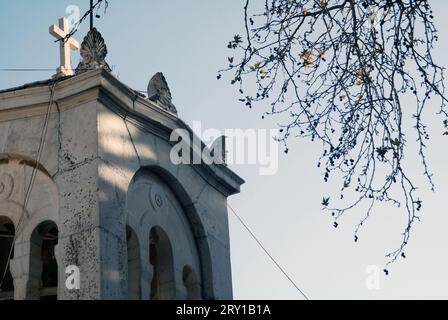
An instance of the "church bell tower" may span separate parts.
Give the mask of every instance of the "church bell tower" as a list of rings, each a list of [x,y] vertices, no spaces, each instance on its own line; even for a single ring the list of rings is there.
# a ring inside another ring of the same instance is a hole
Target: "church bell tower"
[[[114,77],[106,60],[107,48],[104,39],[95,27],[91,29],[80,46],[68,33],[65,20],[61,19],[59,26],[50,27],[50,32],[60,40],[61,62],[54,78],[0,91],[0,261],[0,299],[59,299],[76,300],[99,299],[232,299],[232,287],[227,207],[227,197],[237,193],[244,182],[224,164],[176,164],[171,161],[170,155],[174,142],[169,138],[175,129],[184,129],[192,138],[195,133],[178,117],[165,76],[159,72],[150,80],[147,96],[132,89]],[[81,61],[75,70],[70,67],[70,51],[80,49]]]

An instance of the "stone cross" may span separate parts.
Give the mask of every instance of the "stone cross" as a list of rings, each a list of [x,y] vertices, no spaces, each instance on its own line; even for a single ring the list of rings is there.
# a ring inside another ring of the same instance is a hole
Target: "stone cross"
[[[80,50],[80,44],[75,39],[71,37],[65,40],[62,40],[70,33],[69,27],[69,23],[67,19],[63,17],[59,21],[59,27],[53,24],[49,29],[50,34],[59,40],[60,48],[60,66],[57,70],[57,75],[65,76],[69,76],[74,74],[71,65],[71,50]]]

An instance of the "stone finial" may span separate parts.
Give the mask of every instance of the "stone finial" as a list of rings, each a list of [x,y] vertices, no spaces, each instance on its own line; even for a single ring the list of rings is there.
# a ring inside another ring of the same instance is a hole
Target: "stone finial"
[[[177,110],[172,102],[172,98],[171,93],[166,80],[164,76],[160,71],[153,76],[149,82],[147,90],[148,99],[152,101],[157,102],[165,109],[172,112],[177,113]]]
[[[94,28],[88,32],[82,43],[80,52],[81,56],[81,61],[76,69],[76,74],[82,73],[91,70],[99,68],[103,68],[108,71],[111,71],[111,69],[105,60],[108,52],[107,47],[103,38],[96,28]]]

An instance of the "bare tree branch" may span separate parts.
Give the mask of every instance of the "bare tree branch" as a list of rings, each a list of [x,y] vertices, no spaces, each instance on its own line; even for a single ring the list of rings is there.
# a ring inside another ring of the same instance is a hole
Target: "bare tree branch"
[[[440,100],[439,114],[447,118],[443,68],[436,64],[432,56],[433,45],[438,38],[430,6],[426,0],[265,0],[262,13],[250,14],[250,0],[246,0],[244,11],[246,40],[237,34],[228,44],[228,48],[237,52],[228,58],[230,65],[218,73],[233,70],[232,84],[236,84],[242,95],[241,102],[250,107],[257,102],[269,102],[270,107],[263,116],[285,114],[289,120],[281,128],[282,135],[279,139],[288,153],[287,141],[290,136],[308,138],[323,143],[323,153],[317,165],[323,168],[325,182],[334,174],[341,179],[341,201],[348,190],[355,191],[358,197],[347,205],[329,209],[329,198],[324,198],[325,208],[332,213],[337,228],[339,219],[348,211],[366,201],[370,204],[365,216],[355,228],[355,242],[359,237],[359,232],[371,216],[375,202],[390,202],[406,209],[407,222],[402,234],[402,241],[398,248],[387,255],[388,259],[385,269],[399,257],[405,257],[404,250],[409,241],[412,227],[422,206],[422,201],[415,196],[416,188],[403,164],[404,155],[407,144],[402,101],[405,96],[414,96],[415,108],[412,117],[424,173],[432,189],[434,185],[425,154],[426,142],[429,138],[421,115],[432,97]],[[246,82],[256,84],[257,90],[252,94],[245,94]],[[401,196],[392,196],[392,190],[401,189]],[[257,1],[255,8],[262,10]],[[241,54],[240,60],[234,57]]]

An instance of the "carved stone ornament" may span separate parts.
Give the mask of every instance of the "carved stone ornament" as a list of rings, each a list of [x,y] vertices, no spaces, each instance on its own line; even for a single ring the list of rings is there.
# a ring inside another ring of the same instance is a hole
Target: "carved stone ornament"
[[[172,101],[171,93],[166,80],[164,76],[160,71],[153,76],[149,82],[147,90],[148,99],[152,101],[157,102],[165,109],[174,113],[178,113]]]
[[[88,32],[82,43],[80,52],[81,56],[81,61],[76,69],[76,74],[82,73],[91,70],[99,68],[103,68],[108,71],[111,71],[111,69],[105,60],[108,52],[107,47],[103,38],[96,28],[94,28]]]
[[[163,207],[164,203],[163,195],[164,193],[162,189],[157,185],[153,185],[150,190],[150,200],[152,205],[155,210],[157,210]]]
[[[0,175],[0,201],[6,200],[9,199],[12,194],[12,192],[14,188],[14,181],[13,177],[10,174],[4,173]]]

